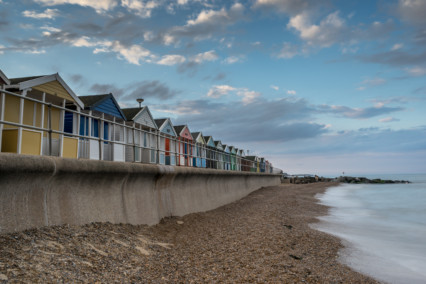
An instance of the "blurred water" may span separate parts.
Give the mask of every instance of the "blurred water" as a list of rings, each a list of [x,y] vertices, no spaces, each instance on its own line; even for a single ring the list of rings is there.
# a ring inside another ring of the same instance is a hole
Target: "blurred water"
[[[344,240],[346,248],[340,252],[340,260],[354,269],[382,281],[393,283],[426,283],[426,175],[388,175],[386,176],[366,176],[370,178],[395,179],[411,180],[412,184],[359,185],[345,184],[341,186],[329,188],[324,194],[318,196],[320,203],[331,207],[328,216],[320,217],[321,222],[312,226],[316,229],[335,235]]]

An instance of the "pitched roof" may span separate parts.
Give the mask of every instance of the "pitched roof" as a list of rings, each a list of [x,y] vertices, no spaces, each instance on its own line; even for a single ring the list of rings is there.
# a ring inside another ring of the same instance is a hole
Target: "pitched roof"
[[[159,128],[164,124],[167,119],[168,118],[164,118],[160,119],[156,119],[154,120],[158,128]]]
[[[112,94],[113,93],[111,93],[107,94],[92,95],[86,96],[79,96],[79,99],[84,103],[85,109],[92,109],[100,105],[105,101],[111,98],[113,102],[121,116],[121,118],[125,119],[126,117],[123,112],[118,103]]]
[[[8,86],[10,83],[10,81],[8,77],[3,73],[1,69],[0,70],[0,77]]]
[[[186,126],[187,125],[177,125],[179,126],[174,126],[174,128],[177,134],[178,132],[179,136],[182,131]]]
[[[201,132],[192,132],[191,134],[195,139],[199,136]]]
[[[95,95],[83,96],[79,96],[80,100],[84,103],[86,109],[87,108],[92,108],[100,103],[105,99],[109,97],[109,95],[105,94],[101,94],[103,95]]]
[[[10,87],[13,88],[16,86],[19,90],[24,90],[32,88],[37,90],[41,92],[45,92],[59,97],[61,98],[70,100],[81,108],[85,108],[83,103],[66,83],[61,77],[58,73],[49,75],[17,78],[10,79]],[[52,93],[52,89],[54,90]]]
[[[22,77],[18,78],[11,78],[10,80],[10,84],[13,85],[18,84],[22,82],[28,81],[39,78],[44,77],[49,75],[41,75],[39,76]]]
[[[124,114],[126,118],[126,120],[133,120],[138,113],[142,110],[143,110],[143,106],[142,108],[126,108],[122,109],[122,111]]]

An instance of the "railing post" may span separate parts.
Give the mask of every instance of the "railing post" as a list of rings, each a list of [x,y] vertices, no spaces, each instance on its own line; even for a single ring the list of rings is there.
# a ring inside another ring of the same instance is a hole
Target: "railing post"
[[[49,146],[48,151],[49,149],[49,156],[53,155],[52,154],[52,126],[51,122],[52,118],[52,114],[51,112],[52,110],[52,106],[51,102],[48,106],[48,134]]]
[[[0,151],[1,153],[2,141],[2,135],[3,127],[4,127],[2,122],[4,121],[4,116],[5,98],[5,94],[2,92],[1,91],[0,98]]]

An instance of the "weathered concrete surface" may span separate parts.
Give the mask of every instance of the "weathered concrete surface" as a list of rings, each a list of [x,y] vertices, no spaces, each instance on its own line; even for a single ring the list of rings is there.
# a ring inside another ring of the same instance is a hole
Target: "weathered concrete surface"
[[[180,216],[190,213],[210,210],[237,200],[262,187],[280,184],[280,175],[263,174],[155,165],[101,161],[68,159],[52,157],[32,156],[0,153],[0,233],[23,230],[30,228],[52,225],[69,224],[79,225],[94,222],[128,223],[135,224],[156,224],[165,216]]]

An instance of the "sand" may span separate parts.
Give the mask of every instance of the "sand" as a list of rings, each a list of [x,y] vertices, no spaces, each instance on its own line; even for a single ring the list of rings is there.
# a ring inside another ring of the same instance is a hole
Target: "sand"
[[[336,185],[332,183],[314,183],[293,186],[289,184],[261,189],[238,201],[211,211],[163,219],[160,224],[152,226],[100,223],[95,223],[83,226],[71,226],[67,225],[30,230],[18,233],[0,235],[0,281],[19,282],[46,282],[153,283],[201,283],[205,282],[246,283],[377,283],[376,281],[354,271],[338,262],[338,251],[342,246],[340,240],[334,237],[310,228],[308,224],[317,222],[316,216],[327,214],[328,208],[317,204],[314,195],[324,191],[326,187]]]

